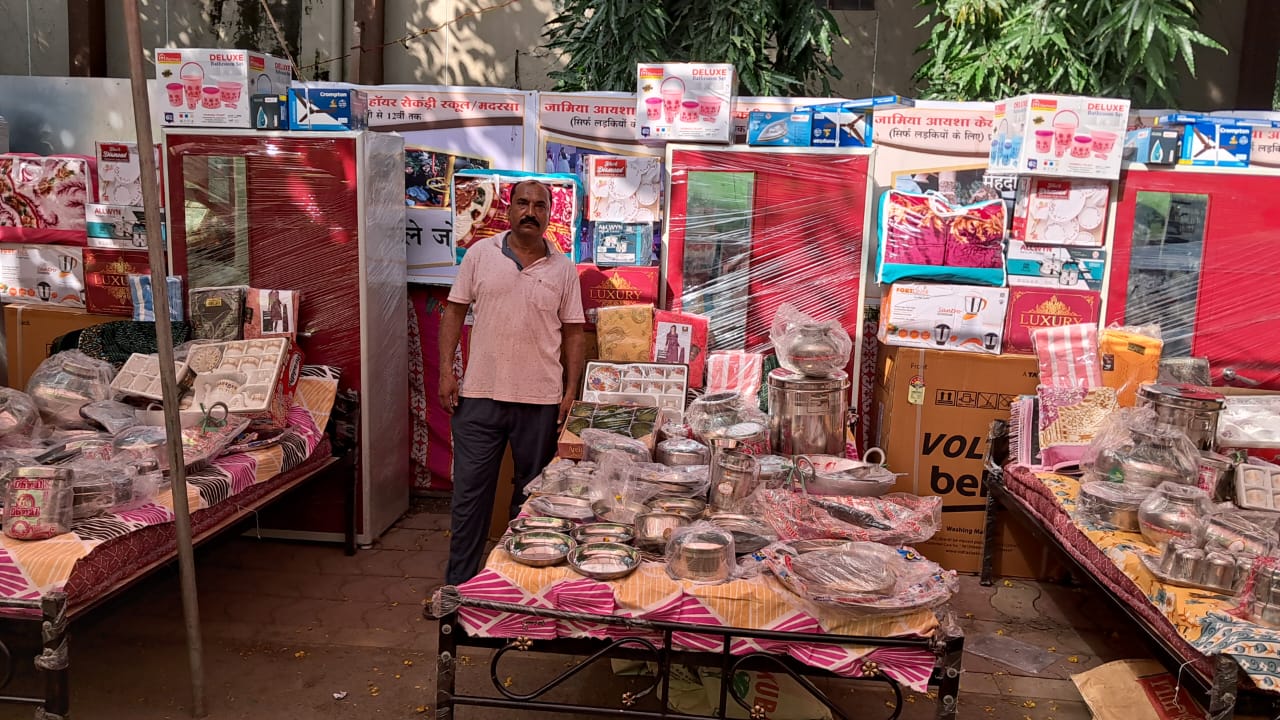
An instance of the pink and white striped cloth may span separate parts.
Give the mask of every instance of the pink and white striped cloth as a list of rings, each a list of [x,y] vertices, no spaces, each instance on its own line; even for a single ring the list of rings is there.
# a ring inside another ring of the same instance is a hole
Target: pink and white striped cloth
[[[711,586],[672,580],[661,563],[644,563],[630,577],[606,583],[583,577],[565,567],[531,568],[515,563],[501,548],[493,550],[482,573],[457,588],[464,597],[584,613],[716,626],[870,637],[923,637],[938,631],[938,621],[930,609],[894,616],[874,616],[807,602],[785,589],[768,573]],[[874,662],[881,672],[915,691],[925,692],[935,663],[934,654],[926,648],[849,646],[835,644],[739,639],[730,642],[730,653],[741,655],[757,651],[789,655],[802,663],[848,677],[861,677],[865,663]],[[596,622],[558,620],[463,606],[458,613],[461,624],[471,636],[549,640],[562,637],[612,638],[639,637],[660,643],[660,634]],[[677,631],[671,639],[678,649],[713,652],[722,650],[719,636]]]
[[[1045,386],[1089,389],[1103,385],[1099,353],[1098,326],[1092,323],[1034,329],[1030,334],[1039,364],[1040,384]]]

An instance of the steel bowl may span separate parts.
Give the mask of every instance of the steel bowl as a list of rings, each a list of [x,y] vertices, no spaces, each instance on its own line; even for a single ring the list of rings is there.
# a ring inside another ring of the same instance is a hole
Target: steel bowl
[[[634,540],[635,534],[633,526],[620,523],[603,522],[582,525],[572,531],[571,537],[581,545],[602,543],[621,544],[628,544]]]
[[[703,513],[706,508],[706,502],[697,498],[685,497],[661,497],[650,501],[649,506],[653,511],[662,512],[670,512],[684,515],[694,520]]]
[[[508,527],[512,533],[519,534],[534,531],[548,531],[562,533],[568,533],[573,527],[573,523],[567,519],[553,517],[525,516],[511,521]]]
[[[619,502],[609,499],[604,499],[591,504],[590,509],[596,521],[601,522],[628,524],[634,523],[638,516],[648,511],[648,507],[642,503],[632,502]]]
[[[530,508],[541,515],[578,522],[590,520],[594,515],[590,500],[566,495],[549,495],[539,497],[530,501]]]
[[[704,583],[718,583],[730,579],[734,565],[733,541],[722,533],[695,533],[690,537],[683,537],[677,546],[668,566],[669,574],[676,578]]]
[[[735,514],[715,514],[710,517],[709,521],[732,534],[734,541],[736,554],[741,555],[752,554],[778,540],[777,534],[766,524],[750,516]]]
[[[709,464],[710,450],[706,445],[691,439],[674,439],[661,442],[656,446],[656,457],[658,462],[666,466],[680,466],[703,465]]]
[[[690,518],[682,514],[667,512],[650,512],[639,515],[635,520],[635,544],[642,549],[654,552],[661,552],[665,549],[667,542],[674,531],[691,523]]]
[[[503,545],[505,551],[518,563],[532,567],[550,567],[563,562],[568,554],[576,547],[576,543],[568,536],[562,533],[547,531],[531,531],[511,536]]]
[[[594,542],[581,545],[568,554],[568,564],[577,573],[593,579],[605,581],[619,579],[632,573],[641,564],[640,553],[633,547],[619,543],[603,542]]]

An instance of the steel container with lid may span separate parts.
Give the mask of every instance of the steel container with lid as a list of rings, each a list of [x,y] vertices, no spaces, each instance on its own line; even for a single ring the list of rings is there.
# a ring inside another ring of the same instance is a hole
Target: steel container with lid
[[[843,455],[845,450],[846,418],[849,407],[850,384],[847,373],[839,371],[826,378],[809,377],[783,368],[772,370],[768,378],[769,423],[771,445],[774,453],[785,456],[813,454]]]
[[[1155,411],[1158,424],[1182,430],[1199,450],[1214,450],[1219,416],[1225,404],[1224,396],[1199,386],[1148,384],[1138,390],[1139,406],[1151,407]]]

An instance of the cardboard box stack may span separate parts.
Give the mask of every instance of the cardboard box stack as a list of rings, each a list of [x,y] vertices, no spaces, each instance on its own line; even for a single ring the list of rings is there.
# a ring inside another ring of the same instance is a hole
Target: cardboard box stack
[[[887,192],[880,203],[880,281],[886,285],[879,318],[880,357],[875,385],[876,442],[886,450],[888,466],[907,474],[896,489],[944,498],[943,528],[923,550],[948,568],[972,573],[980,570],[983,513],[987,491],[983,484],[983,461],[990,422],[1008,418],[1012,401],[1037,391],[1038,371],[1029,335],[1034,329],[1097,322],[1101,316],[1101,293],[1107,258],[1102,246],[1115,183],[1119,175],[1129,101],[1098,98],[1033,95],[1004,100],[995,106],[985,185],[987,200],[960,206],[940,193]],[[1044,576],[1048,569],[1041,545],[1007,527],[997,562],[1008,575]]]

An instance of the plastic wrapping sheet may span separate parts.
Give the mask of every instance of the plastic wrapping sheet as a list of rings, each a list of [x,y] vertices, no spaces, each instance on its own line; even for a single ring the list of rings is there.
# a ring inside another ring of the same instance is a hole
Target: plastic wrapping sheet
[[[692,581],[699,584],[719,584],[732,579],[739,568],[735,558],[735,541],[732,533],[708,521],[700,521],[674,530],[667,542],[665,556],[668,574],[675,579]]]
[[[87,423],[80,415],[81,408],[89,403],[110,399],[113,394],[110,383],[116,372],[109,363],[94,359],[77,350],[71,350],[54,355],[43,362],[28,380],[27,393],[39,408],[43,421],[51,425],[69,428],[84,427]]]
[[[35,431],[40,422],[40,411],[33,399],[24,392],[10,388],[0,388],[0,436],[7,442],[28,437]]]
[[[840,539],[877,542],[888,544],[917,544],[929,540],[941,526],[942,498],[938,496],[923,497],[901,493],[894,493],[878,498],[819,496],[808,496],[786,490],[761,489],[751,499],[751,511],[774,528],[782,542],[795,540]]]
[[[900,614],[945,604],[959,588],[955,571],[946,571],[908,547],[897,549],[870,542],[851,542],[839,547],[799,554],[784,544],[775,544],[762,551],[765,566],[792,592],[815,602],[837,605],[870,614]]]
[[[361,535],[382,530],[407,507],[409,446],[408,377],[404,140],[395,134],[367,132],[297,132],[265,134],[253,132],[165,129],[164,152],[168,207],[186,207],[168,220],[173,274],[186,276],[188,287],[244,286],[294,291],[301,300],[296,324],[306,362],[338,368],[342,390],[358,392],[361,471],[366,494],[361,503]],[[336,420],[355,423],[340,413]]]
[[[1118,403],[1123,407],[1133,407],[1137,401],[1137,393],[1140,385],[1157,382],[1163,345],[1158,326],[1143,328],[1103,328],[1099,335],[1099,347],[1102,379],[1104,384],[1116,390]]]
[[[1101,367],[1099,359],[1098,325],[1086,323],[1044,328],[1032,331],[1031,338],[1039,364],[1041,385],[1056,388],[1069,388],[1092,389],[1103,384]]]
[[[1280,175],[1274,169],[1180,168],[1126,168],[1116,207],[1109,277],[1106,323],[1126,325],[1160,324],[1164,358],[1207,358],[1213,384],[1280,389],[1280,362],[1274,350],[1280,340],[1280,310],[1275,302],[1274,281],[1280,258],[1274,251],[1274,228],[1280,225],[1280,207],[1274,200],[1280,188]]]
[[[881,196],[878,215],[879,265],[876,279],[883,284],[909,279],[1000,286],[1005,284],[1004,241],[1006,222],[1006,208],[1002,200],[990,200],[966,206],[955,205],[940,193],[917,194],[892,190]]]
[[[50,243],[84,246],[87,242],[85,205],[97,200],[96,160],[86,156],[71,155],[41,156],[17,154],[0,154],[0,242],[29,243]]]
[[[552,199],[545,236],[555,248],[572,259],[576,257],[577,239],[580,229],[583,201],[583,187],[577,175],[565,173],[543,174],[515,171],[473,169],[454,172],[450,194],[453,216],[452,234],[459,264],[467,248],[484,239],[512,229],[507,217],[512,189],[524,180],[538,180],[551,190]]]
[[[770,328],[778,308],[786,302],[812,317],[835,320],[852,337],[860,337],[858,322],[868,204],[870,158],[866,149],[708,148],[668,145],[670,183],[664,303],[673,309],[700,314],[710,318],[709,351],[734,350],[765,353],[771,349]]]

